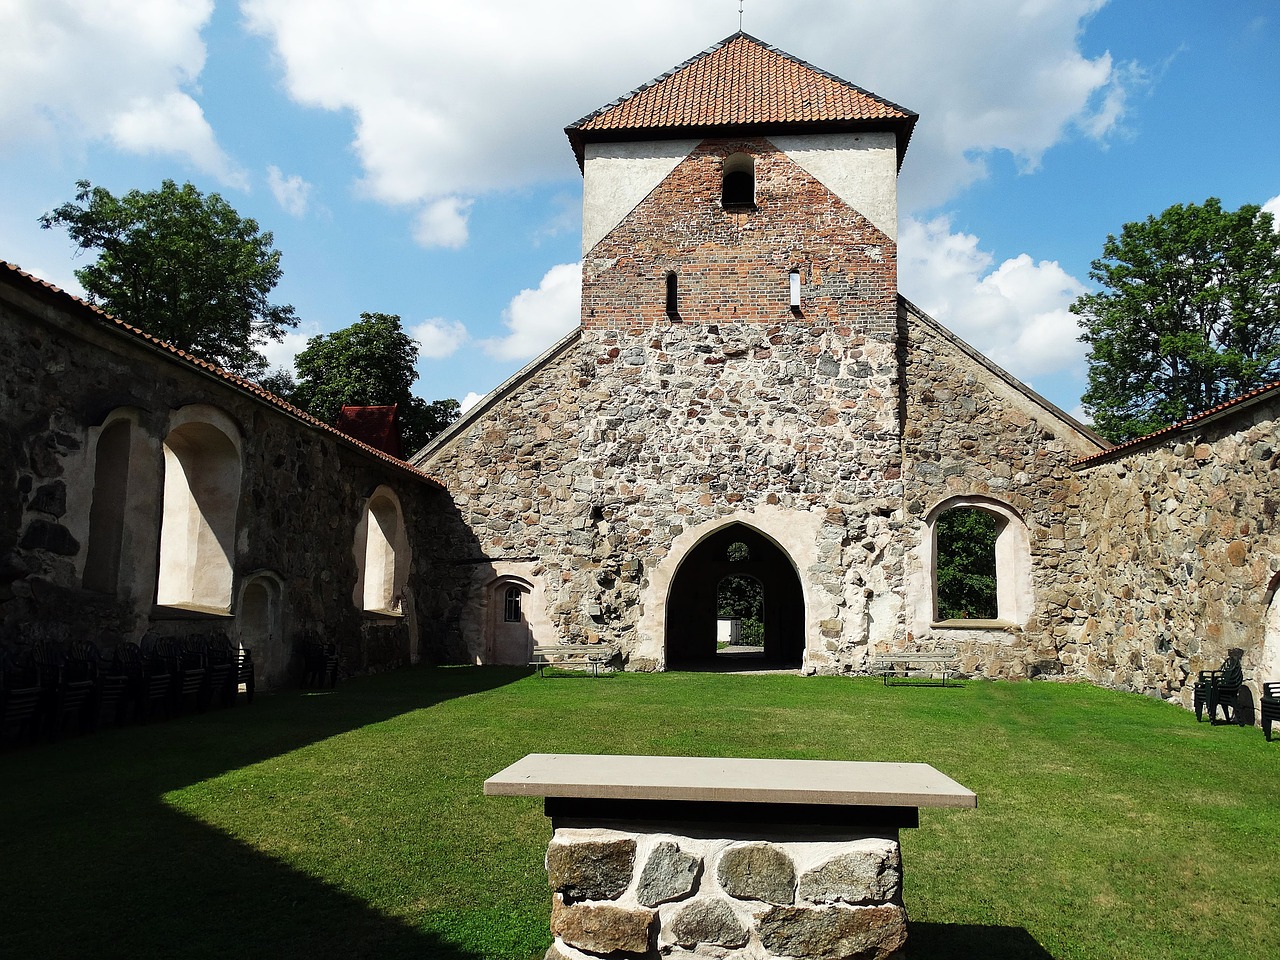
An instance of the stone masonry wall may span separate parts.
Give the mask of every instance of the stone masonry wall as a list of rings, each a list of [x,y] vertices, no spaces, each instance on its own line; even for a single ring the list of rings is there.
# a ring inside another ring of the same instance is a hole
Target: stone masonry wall
[[[547,853],[546,864],[553,893],[552,932],[555,938],[546,960],[586,960],[607,956],[687,958],[739,956],[767,960],[777,957],[804,957],[813,960],[884,960],[901,956],[907,935],[900,851],[896,833],[871,836],[823,835],[818,831],[775,829],[766,836],[677,835],[620,823],[615,829],[557,827]]]
[[[961,647],[966,671],[1004,677],[1056,671],[1066,593],[1060,563],[1074,480],[1069,463],[1099,448],[1047,405],[1018,390],[924,316],[898,307],[892,294],[894,245],[768,144],[710,143],[697,150],[588,256],[584,269],[583,330],[520,382],[426,453],[422,466],[445,483],[456,507],[431,538],[439,596],[430,616],[444,657],[485,662],[487,586],[506,569],[534,582],[546,615],[535,640],[617,643],[632,670],[664,666],[665,598],[681,559],[701,538],[732,521],[751,525],[782,546],[796,566],[804,591],[808,672],[861,671],[872,650],[935,641]],[[1035,605],[1023,624],[975,630],[920,628],[912,611],[932,604],[930,574],[918,554],[931,535],[926,514],[957,493],[989,495],[1022,514],[1033,540]],[[757,150],[757,214],[720,210],[719,157],[746,146]],[[669,269],[680,277],[680,316],[665,314],[664,278]],[[789,310],[787,272],[798,263],[805,279],[799,315]]]
[[[1277,466],[1280,462],[1280,401],[1271,398],[1138,445],[1132,452],[1080,470],[1079,550],[1068,559],[1079,582],[1079,615],[1070,633],[1079,672],[1095,683],[1146,693],[1192,707],[1192,684],[1199,669],[1217,669],[1230,647],[1243,648],[1243,673],[1256,699],[1261,682],[1280,679],[1280,637],[1266,633],[1276,627],[1272,602],[1280,563],[1280,530],[1275,519],[1280,506]]]
[[[341,643],[348,670],[367,671],[402,665],[418,657],[417,610],[424,605],[425,582],[411,573],[402,617],[367,618],[351,599],[357,573],[352,539],[369,493],[382,484],[398,493],[410,541],[420,540],[428,516],[444,498],[429,481],[377,458],[125,332],[68,297],[29,281],[7,279],[0,289],[0,354],[6,358],[0,375],[0,627],[6,635],[138,641],[147,632],[168,635],[217,632],[236,637],[237,619],[155,607],[155,566],[161,517],[164,462],[162,446],[172,412],[193,404],[208,405],[231,417],[244,443],[235,535],[232,592],[235,599],[248,576],[265,576],[280,589],[280,632],[271,648],[254,650],[260,677],[267,684],[296,683],[301,676],[292,641],[305,630]],[[129,478],[150,487],[140,506],[141,542],[131,544],[131,568],[120,580],[134,585],[118,595],[81,587],[93,490],[92,432],[110,412],[133,409],[145,454]]]
[[[1048,406],[1013,386],[958,345],[954,338],[918,312],[904,307],[903,345],[907,364],[903,469],[906,480],[902,536],[916,547],[907,557],[909,605],[907,629],[914,643],[957,648],[963,672],[996,677],[1022,677],[1073,671],[1072,628],[1080,615],[1075,598],[1083,573],[1070,559],[1081,551],[1081,483],[1070,468],[1074,460],[1099,452],[1100,446]],[[1004,615],[1001,623],[932,622],[932,582],[919,546],[931,535],[927,519],[939,505],[959,496],[969,501],[1005,505],[1020,517],[1027,530],[1031,590],[1018,622]]]

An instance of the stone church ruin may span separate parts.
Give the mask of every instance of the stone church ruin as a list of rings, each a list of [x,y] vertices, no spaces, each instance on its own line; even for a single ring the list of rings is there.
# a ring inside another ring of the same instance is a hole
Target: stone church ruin
[[[876,654],[903,648],[955,648],[964,674],[1004,679],[1055,674],[1191,704],[1190,678],[1239,646],[1249,684],[1280,678],[1279,546],[1275,541],[1278,387],[1269,387],[1144,439],[1114,448],[932,320],[897,291],[897,181],[917,115],[740,32],[566,129],[584,175],[582,324],[405,462],[341,434],[247,382],[185,355],[6,264],[0,272],[0,350],[4,352],[0,466],[0,611],[5,633],[131,639],[217,630],[255,647],[267,685],[297,682],[296,639],[313,634],[341,644],[349,669],[368,672],[410,663],[526,663],[533,644],[607,644],[623,670],[661,670],[715,657],[716,586],[727,576],[751,577],[764,593],[764,660],[819,674],[863,674]],[[940,620],[936,587],[938,518],[959,509],[984,511],[995,524],[996,611],[985,619]]]

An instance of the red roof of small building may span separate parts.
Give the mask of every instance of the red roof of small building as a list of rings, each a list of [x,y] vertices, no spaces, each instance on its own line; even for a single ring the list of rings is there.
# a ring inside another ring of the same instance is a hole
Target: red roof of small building
[[[757,134],[779,129],[791,132],[844,129],[888,129],[897,132],[899,165],[918,115],[740,31],[606,107],[602,107],[565,129],[581,165],[586,142],[638,140],[693,135],[705,137],[744,127]]]
[[[335,426],[341,432],[372,447],[397,458],[401,458],[401,437],[397,415],[397,403],[387,406],[342,406]]]

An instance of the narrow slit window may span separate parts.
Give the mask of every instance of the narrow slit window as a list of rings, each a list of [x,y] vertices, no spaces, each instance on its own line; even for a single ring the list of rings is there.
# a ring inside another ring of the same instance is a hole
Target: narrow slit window
[[[794,309],[798,309],[801,305],[801,277],[799,269],[792,269],[789,274],[790,306]]]
[[[722,195],[722,205],[726,208],[752,208],[755,204],[754,159],[746,153],[735,153],[726,158],[723,164]]]
[[[678,313],[678,278],[676,273],[673,271],[666,274],[665,282],[666,314],[670,317],[675,317]]]

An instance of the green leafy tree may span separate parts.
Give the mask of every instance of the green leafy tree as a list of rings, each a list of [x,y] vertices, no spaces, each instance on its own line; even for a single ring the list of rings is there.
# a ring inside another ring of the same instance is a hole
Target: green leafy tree
[[[243,218],[218,194],[205,195],[188,183],[180,187],[169,179],[154,191],[133,190],[120,197],[80,180],[74,202],[65,204],[39,218],[44,229],[62,225],[81,250],[98,250],[97,261],[75,272],[91,302],[124,321],[193,354],[241,375],[255,378],[266,371],[266,362],[258,347],[267,340],[280,340],[297,322],[292,306],[272,304],[268,297],[281,278],[280,252],[272,248],[273,234],[260,232],[255,220]]]
[[[940,619],[994,619],[997,615],[995,544],[998,531],[996,517],[988,511],[971,508],[955,508],[940,515],[935,526],[938,615]]]
[[[416,342],[403,331],[400,316],[380,313],[362,313],[359,321],[344,329],[312,337],[295,359],[296,382],[285,373],[275,372],[263,382],[266,387],[325,422],[335,423],[343,405],[378,406],[397,404],[404,452],[408,454],[419,449],[457,417],[461,406],[452,398],[429,403],[409,392],[417,378],[416,365],[418,349]]]
[[[1119,237],[1107,236],[1102,258],[1093,261],[1090,276],[1104,289],[1079,297],[1070,309],[1082,320],[1082,340],[1089,345],[1089,375],[1083,402],[1100,434],[1118,442],[1144,435],[1211,408],[1280,376],[1280,243],[1271,214],[1252,204],[1224,212],[1218,199],[1210,198],[1202,205],[1176,205],[1144,221],[1125,224]]]

